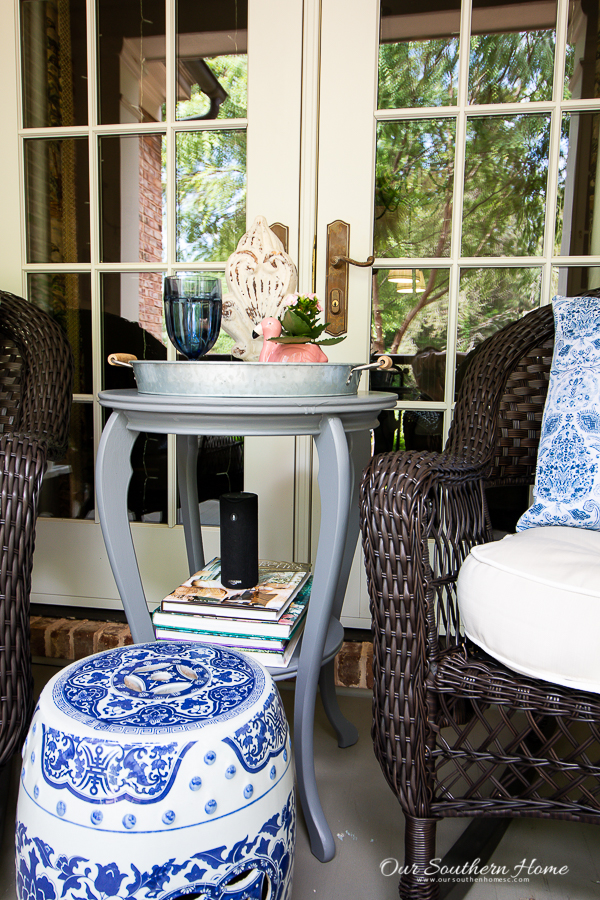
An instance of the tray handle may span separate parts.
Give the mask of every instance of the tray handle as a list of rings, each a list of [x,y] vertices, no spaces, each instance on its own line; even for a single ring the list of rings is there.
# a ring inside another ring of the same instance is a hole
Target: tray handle
[[[127,353],[110,353],[107,359],[109,365],[114,366],[122,366],[134,369],[130,362],[138,360],[135,355]]]
[[[358,366],[351,369],[346,382],[346,385],[350,384],[353,372],[370,369],[388,370],[395,366],[391,357],[387,355],[381,355],[376,362]]]

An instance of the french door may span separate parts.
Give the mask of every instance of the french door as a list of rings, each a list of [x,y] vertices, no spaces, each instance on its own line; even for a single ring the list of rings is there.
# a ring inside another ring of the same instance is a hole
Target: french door
[[[599,10],[575,0],[508,2],[504,0],[435,0],[417,5],[401,0],[347,4],[340,0],[327,0],[322,4],[316,283],[321,292],[331,271],[326,242],[328,225],[340,219],[350,225],[349,256],[362,263],[374,255],[372,268],[349,265],[347,341],[332,348],[331,358],[364,358],[385,351],[393,356],[399,370],[394,376],[371,376],[371,386],[395,392],[398,400],[396,412],[383,414],[374,436],[374,450],[441,450],[450,424],[456,391],[470,353],[487,336],[558,294],[571,295],[600,285],[600,196],[596,197],[599,182],[600,84],[597,69]],[[527,493],[499,488],[487,493],[492,525],[509,532],[528,503]],[[357,556],[344,610],[347,624],[360,625],[368,618],[368,602]]]
[[[327,240],[332,223],[347,224],[349,257],[373,266],[345,265],[346,340],[328,350],[330,360],[359,363],[386,350],[396,359],[396,374],[370,384],[397,394],[397,410],[381,418],[373,449],[441,449],[465,361],[478,342],[552,296],[600,285],[600,215],[595,216],[600,114],[600,82],[594,74],[599,14],[578,1],[433,0],[417,10],[406,0],[233,0],[214,5],[182,0],[89,0],[86,8],[68,0],[20,0],[10,11],[12,28],[3,29],[4,172],[22,173],[3,185],[10,215],[3,216],[3,284],[61,315],[75,349],[77,378],[71,456],[49,473],[34,567],[34,600],[94,607],[119,604],[97,523],[93,489],[93,455],[104,420],[94,395],[114,379],[103,360],[114,349],[174,358],[161,326],[159,287],[163,273],[193,268],[219,273],[246,226],[259,214],[289,227],[289,251],[298,265],[300,290],[317,292],[337,319]],[[243,463],[243,485],[260,495],[260,555],[303,560],[314,554],[319,510],[311,447],[307,440],[282,438],[206,447],[207,479],[224,490]],[[142,435],[136,456],[130,507],[141,572],[149,599],[156,602],[186,570],[178,510],[173,447]],[[346,624],[363,627],[370,619],[358,552],[344,609]],[[218,553],[218,530],[210,524],[215,502],[209,491],[203,502],[207,553]],[[509,527],[514,511],[504,497],[490,498],[498,527]],[[8,90],[22,71],[22,87]]]
[[[13,276],[12,287],[53,314],[68,332],[75,359],[75,389],[69,454],[47,471],[41,505],[32,600],[86,607],[120,606],[97,520],[94,486],[94,454],[106,418],[95,397],[102,388],[135,386],[130,374],[107,367],[106,354],[121,349],[146,359],[176,358],[165,334],[160,301],[163,274],[202,270],[224,277],[225,261],[257,214],[287,226],[290,253],[297,262],[305,284],[310,282],[313,248],[304,216],[315,209],[314,193],[301,176],[301,151],[310,129],[302,133],[303,14],[301,1],[227,0],[219,4],[199,4],[190,0],[101,0],[85,4],[63,0],[19,0],[13,10],[19,49],[13,70],[22,72],[16,115],[23,229],[19,249],[22,278]],[[225,490],[257,490],[261,500],[260,551],[263,556],[283,559],[311,551],[295,542],[296,444],[292,438],[245,439],[202,438],[199,494],[207,555],[219,553],[217,496]],[[141,573],[149,601],[155,605],[187,572],[177,492],[174,439],[142,434],[134,447],[128,505]],[[223,335],[214,351],[226,355],[232,343]],[[302,193],[311,198],[300,215]]]

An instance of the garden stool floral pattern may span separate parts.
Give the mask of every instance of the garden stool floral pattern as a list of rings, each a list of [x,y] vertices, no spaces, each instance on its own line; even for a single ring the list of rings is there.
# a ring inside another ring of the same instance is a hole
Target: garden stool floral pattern
[[[17,813],[16,876],[18,900],[109,900],[167,900],[191,893],[199,900],[290,900],[295,838],[295,800],[289,731],[279,694],[267,670],[237,651],[197,643],[171,642],[142,644],[104,652],[67,666],[47,684],[38,703],[24,748]]]

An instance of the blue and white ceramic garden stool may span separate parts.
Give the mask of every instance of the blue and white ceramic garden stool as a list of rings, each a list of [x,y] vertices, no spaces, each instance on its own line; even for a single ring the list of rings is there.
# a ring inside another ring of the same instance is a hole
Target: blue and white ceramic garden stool
[[[295,801],[289,732],[280,697],[267,670],[238,652],[196,643],[146,643],[108,651],[70,665],[55,676],[43,690],[25,745],[17,814],[16,855],[18,900],[57,900],[61,898],[163,900],[191,893],[204,900],[288,900],[291,894],[295,831]]]

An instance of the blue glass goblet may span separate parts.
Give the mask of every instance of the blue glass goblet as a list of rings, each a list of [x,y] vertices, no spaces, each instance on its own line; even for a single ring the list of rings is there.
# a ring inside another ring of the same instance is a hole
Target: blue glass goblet
[[[178,351],[189,360],[196,360],[205,355],[215,344],[220,331],[222,307],[221,279],[197,273],[165,277],[163,294],[166,326],[169,338]]]

